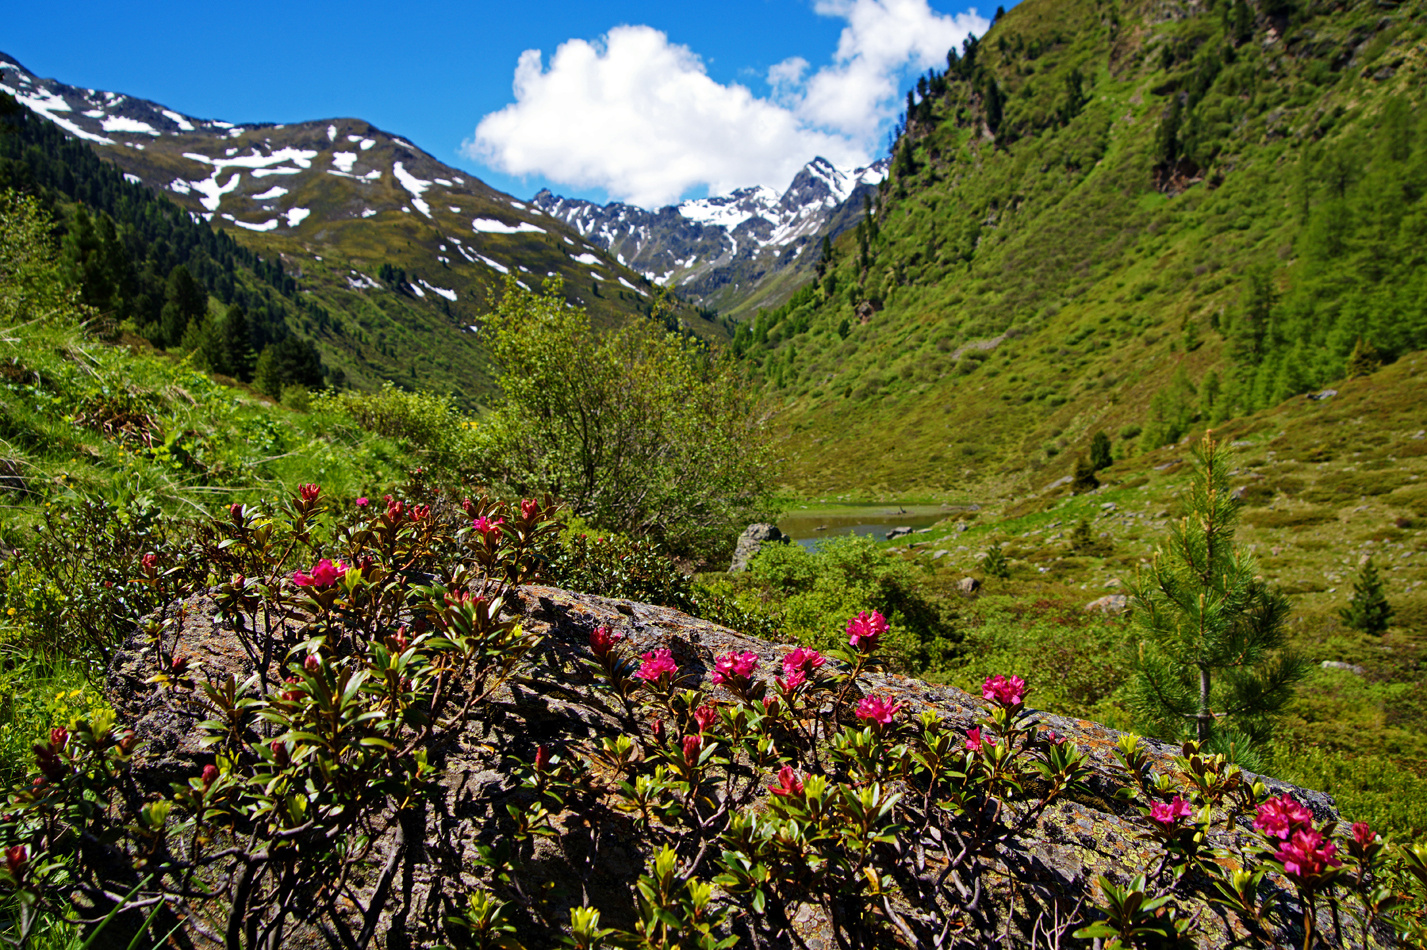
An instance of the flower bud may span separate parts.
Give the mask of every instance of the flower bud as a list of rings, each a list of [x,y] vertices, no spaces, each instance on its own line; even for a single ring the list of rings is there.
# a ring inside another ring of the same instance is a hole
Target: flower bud
[[[321,668],[321,660],[314,654],[309,654],[304,661],[304,668],[307,673],[311,674],[315,674],[319,672]]]
[[[544,744],[540,744],[537,748],[534,760],[534,767],[536,772],[543,772],[548,767],[550,758],[550,752],[549,747]]]
[[[205,788],[210,787],[218,778],[220,774],[218,768],[214,765],[210,764],[205,766],[202,772],[202,781]]]
[[[6,850],[6,865],[11,875],[17,878],[21,876],[29,859],[29,850],[27,845],[19,844],[13,846]]]
[[[270,744],[270,749],[273,755],[275,763],[281,767],[287,766],[290,762],[290,755],[286,743],[279,739],[274,739]]]

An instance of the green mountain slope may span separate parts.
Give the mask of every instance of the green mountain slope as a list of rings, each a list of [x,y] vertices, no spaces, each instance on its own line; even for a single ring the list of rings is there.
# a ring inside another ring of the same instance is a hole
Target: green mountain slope
[[[839,242],[823,281],[740,334],[777,400],[792,443],[791,486],[805,494],[971,493],[986,497],[1038,486],[1068,472],[1097,429],[1115,435],[1117,455],[1177,440],[1190,425],[1248,412],[1341,378],[1359,337],[1386,360],[1427,344],[1427,280],[1421,268],[1427,223],[1427,130],[1414,120],[1425,70],[1423,13],[1416,7],[1298,2],[1132,3],[1027,0],[919,86],[874,218]]]
[[[567,300],[588,310],[597,326],[613,326],[655,307],[656,287],[559,221],[439,162],[401,138],[354,119],[244,126],[185,117],[154,103],[41,79],[0,54],[0,88],[30,110],[6,153],[12,170],[22,170],[67,200],[116,215],[113,203],[96,202],[96,191],[117,195],[140,185],[223,234],[225,249],[241,248],[249,266],[287,302],[236,296],[223,274],[196,275],[217,301],[261,308],[275,335],[291,334],[314,345],[336,380],[368,390],[387,380],[453,394],[466,407],[475,406],[490,387],[475,327],[509,274],[533,287],[551,276],[562,279]],[[665,322],[713,340],[726,335],[721,326],[676,301]],[[177,334],[144,334],[168,347],[180,343]],[[104,178],[87,155],[99,155],[111,172]],[[138,250],[140,259],[152,256],[149,235]],[[257,350],[270,341],[261,335],[252,341]],[[24,187],[23,175],[8,183]]]

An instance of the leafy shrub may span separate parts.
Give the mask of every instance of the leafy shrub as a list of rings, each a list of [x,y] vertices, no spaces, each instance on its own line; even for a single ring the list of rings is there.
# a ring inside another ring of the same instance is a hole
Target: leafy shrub
[[[469,470],[475,463],[476,423],[458,410],[450,397],[426,392],[408,392],[387,381],[377,393],[327,390],[311,398],[310,410],[317,413],[339,413],[349,417],[365,430],[404,442],[430,463],[460,472]]]
[[[821,542],[812,553],[799,545],[765,545],[750,563],[750,575],[767,584],[778,599],[778,607],[787,635],[805,644],[825,650],[846,641],[844,631],[835,619],[871,607],[885,614],[892,626],[888,642],[892,661],[906,669],[924,668],[933,656],[939,657],[951,650],[955,641],[948,607],[934,599],[916,579],[911,564],[881,551],[871,539],[848,534]]]
[[[771,486],[772,468],[768,434],[750,388],[729,363],[693,339],[669,333],[654,320],[639,320],[605,334],[594,333],[585,312],[569,307],[551,282],[543,296],[523,289],[511,279],[499,308],[486,318],[485,333],[497,365],[503,402],[478,430],[477,473],[520,494],[550,493],[561,497],[581,517],[605,529],[654,540],[678,555],[725,551],[741,526],[753,521]]]

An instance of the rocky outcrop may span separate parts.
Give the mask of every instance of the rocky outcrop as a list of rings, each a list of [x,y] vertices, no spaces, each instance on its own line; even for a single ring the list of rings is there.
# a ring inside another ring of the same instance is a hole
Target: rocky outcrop
[[[711,681],[717,656],[752,653],[762,671],[779,671],[792,646],[762,641],[667,608],[531,585],[519,591],[518,611],[522,627],[540,637],[531,663],[474,712],[453,740],[428,752],[439,777],[433,792],[399,822],[371,828],[372,873],[353,876],[331,922],[294,927],[282,942],[287,947],[349,946],[351,935],[365,931],[378,947],[430,946],[443,940],[443,919],[462,904],[466,893],[487,882],[481,850],[508,833],[508,806],[528,807],[536,795],[513,778],[511,764],[533,762],[540,747],[571,755],[576,746],[649,734],[655,719],[603,689],[590,673],[591,633],[604,626],[621,635],[633,656],[668,649],[686,687],[704,689],[714,701],[732,701],[732,695]],[[993,920],[1016,943],[1027,943],[1055,915],[1065,934],[1099,874],[1121,883],[1153,867],[1162,854],[1138,812],[1117,795],[1127,780],[1111,756],[1121,734],[1095,723],[1046,714],[1039,721],[1088,755],[1083,781],[991,852],[983,902],[1009,901],[1009,914],[972,914],[960,926]],[[569,921],[568,908],[583,904],[601,908],[603,925],[630,928],[636,921],[634,886],[657,841],[625,812],[593,804],[588,810],[555,815],[556,836],[540,838],[522,860],[531,885],[549,889],[537,914],[557,928]],[[107,692],[122,720],[134,723],[141,743],[130,770],[138,795],[159,796],[215,760],[197,740],[210,713],[195,691],[161,688],[152,681],[150,647],[137,637],[113,662]],[[986,719],[989,703],[962,690],[894,674],[864,674],[847,702],[869,695],[895,702],[903,724],[931,713],[959,743]],[[180,644],[204,679],[243,681],[258,664],[218,618],[211,598],[197,597],[184,604]],[[833,946],[836,908],[811,899],[759,915],[737,915],[728,926],[749,946]],[[906,928],[930,926],[927,907],[913,896],[940,875],[934,828],[919,832],[903,825],[892,848],[905,861],[904,878],[888,895],[885,910]],[[1245,937],[1227,917],[1209,910],[1202,893],[1189,890],[1184,901],[1200,908],[1197,939],[1201,946],[1223,946]],[[223,924],[208,901],[186,907],[185,946],[215,946]],[[1328,796],[1269,782],[1272,791],[1289,791],[1322,819],[1335,814]],[[1174,775],[1176,748],[1145,741],[1149,768]],[[871,945],[905,946],[906,932],[886,920]],[[584,781],[597,803],[612,789],[592,771]],[[1248,836],[1241,818],[1239,830],[1215,833],[1216,845]],[[993,934],[962,931],[967,947],[993,938]],[[770,768],[753,784],[764,790],[775,780]],[[540,945],[540,933],[521,933],[528,947]],[[750,811],[767,813],[765,790]],[[377,874],[383,859],[394,874]],[[1007,891],[1007,873],[1018,883]]]
[[[765,544],[790,543],[790,539],[773,523],[756,523],[749,526],[739,537],[729,570],[730,573],[738,573],[746,571],[752,560]]]

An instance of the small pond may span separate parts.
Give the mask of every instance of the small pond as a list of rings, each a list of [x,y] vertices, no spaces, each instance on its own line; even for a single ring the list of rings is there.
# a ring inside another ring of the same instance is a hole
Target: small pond
[[[783,516],[777,523],[781,531],[810,551],[820,541],[843,535],[859,535],[885,541],[887,533],[898,527],[908,527],[914,530],[931,526],[953,514],[958,509],[948,506],[901,506],[893,505],[842,506],[828,511],[796,510]]]

